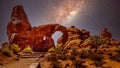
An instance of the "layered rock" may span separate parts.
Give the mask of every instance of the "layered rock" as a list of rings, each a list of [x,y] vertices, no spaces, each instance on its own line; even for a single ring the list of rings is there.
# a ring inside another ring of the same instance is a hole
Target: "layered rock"
[[[90,35],[89,31],[87,31],[83,29],[81,30],[77,28],[74,27],[76,26],[72,26],[68,28],[67,27],[68,35],[68,39],[70,40],[79,39],[84,40],[90,36]]]
[[[68,35],[68,39],[66,43],[64,44],[61,42],[63,37],[60,37],[58,40],[57,44],[58,46],[56,47],[62,47],[65,51],[65,49],[69,49],[73,48],[80,47],[80,46],[84,40],[88,38],[89,36],[90,38],[90,34],[89,31],[87,31],[83,29],[82,30],[78,29],[74,26],[69,27],[67,29]]]

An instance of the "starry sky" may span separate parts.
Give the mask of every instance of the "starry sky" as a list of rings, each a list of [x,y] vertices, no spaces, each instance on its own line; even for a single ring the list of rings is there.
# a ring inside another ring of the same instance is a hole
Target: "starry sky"
[[[0,45],[8,39],[7,36],[7,29],[6,27],[10,18],[12,10],[12,8],[16,5],[23,5],[25,11],[32,26],[36,26],[46,24],[57,23],[68,27],[73,25],[80,29],[85,29],[91,32],[91,35],[96,35],[100,34],[103,28],[106,27],[108,28],[109,32],[111,32],[114,38],[118,40],[120,40],[120,5],[120,0],[0,0]]]

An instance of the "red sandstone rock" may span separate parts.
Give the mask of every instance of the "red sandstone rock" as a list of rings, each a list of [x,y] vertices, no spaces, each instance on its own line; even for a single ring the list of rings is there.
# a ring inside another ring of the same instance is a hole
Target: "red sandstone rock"
[[[68,35],[67,37],[67,31],[65,27],[61,25],[55,24],[47,24],[49,25],[44,25],[37,27],[32,28],[31,31],[27,31],[20,33],[14,36],[16,37],[14,38],[12,43],[20,44],[19,45],[19,46],[22,50],[28,46],[29,46],[35,51],[47,51],[49,48],[54,47],[54,40],[52,38],[52,34],[57,31],[59,31],[63,32],[63,37],[62,41],[64,44],[67,40]]]
[[[80,45],[81,44],[81,41],[83,41],[89,37],[90,37],[90,32],[83,29],[83,30],[77,29],[75,26],[72,26],[67,28],[67,32],[68,32],[68,40],[65,42],[65,44],[62,43],[62,39],[63,39],[63,37],[60,37],[57,42],[58,44],[57,44],[57,47],[62,47],[63,49],[70,48],[71,47],[71,48],[74,48],[74,45],[76,47],[76,45]],[[74,42],[80,42],[79,44]],[[72,43],[71,41],[73,41]],[[78,40],[80,40],[78,41]],[[70,42],[71,42],[71,43]],[[73,46],[72,45],[73,45]],[[72,47],[71,46],[72,46]]]
[[[12,35],[12,34],[16,33],[20,33],[31,29],[31,26],[24,11],[23,7],[20,5],[14,7],[12,12],[10,21],[8,23],[7,28],[7,32],[9,39]]]
[[[15,43],[18,44],[21,49],[22,50],[28,46],[29,46],[35,51],[42,51],[40,50],[44,51],[42,50],[46,51],[50,48],[54,46],[54,41],[51,36],[52,36],[53,33],[57,31],[59,31],[63,32],[63,37],[62,41],[64,44],[67,40],[67,31],[66,27],[63,26],[58,24],[54,24],[42,25],[38,27],[34,27],[32,28],[23,9],[24,8],[20,5],[16,6],[13,9],[13,10],[10,21],[9,22],[7,28],[7,32],[9,40],[9,44]]]

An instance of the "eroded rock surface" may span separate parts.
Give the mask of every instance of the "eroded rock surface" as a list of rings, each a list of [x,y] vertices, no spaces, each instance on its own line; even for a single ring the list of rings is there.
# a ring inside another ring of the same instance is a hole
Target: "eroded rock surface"
[[[31,26],[26,15],[22,6],[20,5],[16,6],[13,8],[13,9],[10,20],[8,23],[7,28],[7,33],[9,38],[14,34],[19,33],[30,30],[31,28]]]
[[[54,40],[52,38],[52,34],[57,31],[59,31],[63,32],[63,40],[62,41],[63,43],[66,42],[67,38],[66,28],[60,25],[56,24],[50,24],[48,25],[43,25],[38,27],[34,27],[29,31],[27,31],[17,34],[14,39],[12,43],[15,43],[21,45],[19,47],[23,50],[25,48],[29,46],[31,46],[31,48],[35,51],[47,51],[49,48],[54,47]]]
[[[68,40],[67,39],[68,36],[66,27],[63,26],[58,24],[51,24],[43,25],[36,27],[31,27],[31,25],[28,20],[23,8],[21,5],[17,5],[19,6],[15,6],[13,9],[13,11],[11,15],[11,18],[8,24],[7,28],[7,32],[9,40],[10,45],[11,44],[13,43],[18,44],[21,49],[22,50],[27,47],[29,46],[35,51],[47,51],[49,48],[54,47],[54,41],[51,36],[52,36],[53,33],[57,31],[61,31],[63,34],[62,43],[64,43]]]
[[[67,29],[68,35],[68,39],[64,45],[62,42],[63,37],[61,37],[59,38],[57,43],[57,47],[62,47],[64,50],[76,47],[80,47],[80,46],[84,40],[88,38],[89,36],[90,38],[90,34],[89,31],[87,31],[83,29],[82,30],[78,29],[74,26],[69,27]]]

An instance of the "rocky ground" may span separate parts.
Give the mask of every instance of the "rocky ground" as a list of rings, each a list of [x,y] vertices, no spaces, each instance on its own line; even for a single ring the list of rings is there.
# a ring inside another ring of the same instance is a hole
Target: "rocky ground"
[[[29,68],[31,64],[36,62],[38,58],[20,58],[19,61],[17,61],[9,62],[9,63],[4,65],[0,65],[0,68]],[[8,62],[8,61],[7,60],[7,62]]]
[[[84,30],[80,30],[76,28],[73,26],[67,29],[68,33],[68,41],[66,43],[62,43],[61,40],[62,36],[60,39],[59,37],[58,43],[56,48],[52,48],[48,50],[49,54],[49,56],[43,58],[46,58],[40,62],[40,64],[41,68],[115,68],[119,68],[120,64],[120,42],[112,38],[112,36],[110,32],[108,32],[106,28],[102,31],[100,35],[95,36],[91,36],[88,31]],[[48,65],[45,67],[46,63]]]
[[[46,58],[40,62],[40,64],[41,68],[119,68],[120,64],[120,54],[119,50],[118,50],[113,47],[112,47],[109,49],[106,48],[105,50],[98,49],[96,53],[95,50],[96,49],[85,50],[87,49],[80,49],[66,50],[58,52],[58,51],[50,53],[49,52],[49,56],[43,58]],[[117,50],[114,52],[112,51]],[[44,65],[48,64],[47,65],[47,66]],[[109,51],[106,51],[107,50]]]
[[[7,58],[5,62],[6,62],[8,63],[4,63],[3,65],[0,65],[0,68],[30,68],[30,65],[33,63],[39,62],[40,63],[40,67],[38,68],[119,68],[120,64],[120,52],[118,51],[115,52],[117,53],[111,52],[91,52],[95,50],[93,49],[92,51],[92,49],[87,51],[87,49],[85,52],[84,48],[81,53],[81,49],[76,49],[74,50],[67,50],[67,53],[65,50],[60,52],[57,52],[47,53],[43,55],[43,53],[40,57],[39,55],[40,58],[36,57],[38,58],[33,57],[35,58],[29,58],[31,57],[27,58],[28,57],[24,58],[19,58],[19,60],[11,59],[13,60],[8,59]],[[114,49],[116,48],[112,48],[110,49]]]

